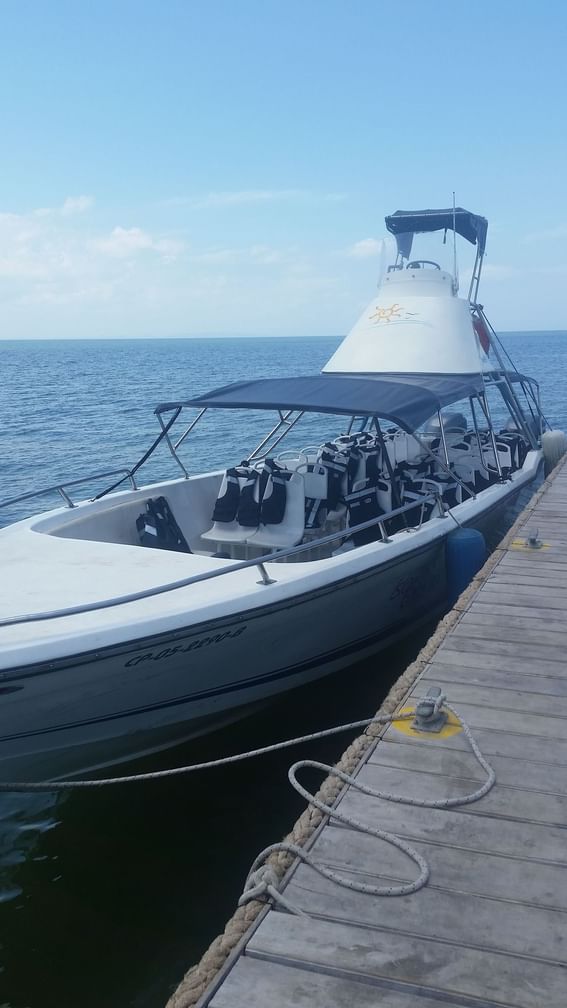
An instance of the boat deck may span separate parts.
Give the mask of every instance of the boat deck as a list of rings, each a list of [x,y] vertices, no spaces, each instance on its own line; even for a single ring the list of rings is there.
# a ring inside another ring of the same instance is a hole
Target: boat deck
[[[386,1005],[390,1008],[542,1008],[564,1008],[567,1004],[567,614],[567,466],[564,462],[522,517],[513,537],[499,548],[493,568],[480,586],[457,604],[461,615],[425,666],[409,695],[420,698],[430,685],[438,685],[469,724],[480,747],[495,769],[497,782],[489,794],[474,804],[443,811],[384,802],[346,787],[339,802],[342,811],[406,838],[429,861],[431,881],[416,894],[388,898],[359,894],[326,881],[307,866],[295,865],[286,878],[285,898],[310,915],[306,918],[268,907],[198,1004],[212,1008],[335,1008]],[[357,770],[359,779],[380,789],[433,798],[470,793],[485,777],[462,735],[415,737],[391,725]],[[401,851],[332,821],[317,832],[309,850],[316,858],[347,876],[375,884],[415,878],[417,868]],[[529,549],[524,539],[536,527],[545,545]]]

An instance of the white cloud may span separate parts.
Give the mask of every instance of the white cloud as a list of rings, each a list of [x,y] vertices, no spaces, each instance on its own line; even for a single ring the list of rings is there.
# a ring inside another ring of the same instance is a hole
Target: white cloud
[[[171,261],[184,250],[185,246],[183,242],[165,238],[154,239],[150,234],[138,227],[126,228],[117,225],[107,237],[93,240],[92,247],[100,253],[118,259],[129,259],[144,251],[151,250],[161,255],[167,261]]]
[[[269,265],[281,263],[285,257],[281,251],[266,245],[255,245],[246,247],[231,247],[207,250],[193,253],[190,258],[193,262],[205,264],[235,264],[252,263],[258,265]]]
[[[118,226],[107,234],[97,235],[90,217],[86,220],[84,213],[95,202],[90,196],[68,197],[59,208],[32,210],[24,214],[0,213],[0,297],[4,321],[8,326],[9,310],[17,324],[25,325],[25,319],[33,316],[33,306],[44,305],[55,311],[56,306],[74,306],[79,311],[82,304],[102,306],[111,302],[115,308],[122,300],[130,301],[136,290],[143,291],[148,287],[156,263],[172,264],[185,249],[185,243],[162,234],[153,235],[139,227],[126,228]],[[40,317],[39,326],[43,328],[44,319]],[[62,321],[65,315],[60,311],[58,316]],[[35,326],[29,322],[31,332],[35,331]]]
[[[383,242],[372,238],[366,238],[355,243],[346,250],[347,256],[360,259],[374,257],[379,255],[383,246]]]
[[[201,196],[183,197],[175,198],[165,201],[165,205],[176,206],[186,206],[193,209],[221,208],[226,207],[268,203],[289,202],[337,202],[345,199],[347,195],[339,193],[320,193],[299,189],[284,189],[280,190],[268,189],[252,189],[248,190],[212,192]]]
[[[153,247],[153,241],[150,235],[138,227],[134,227],[127,229],[117,225],[108,237],[93,240],[92,245],[97,251],[106,255],[117,258],[129,258],[139,252]]]
[[[51,207],[39,208],[33,211],[33,216],[38,217],[62,216],[66,217],[81,214],[90,209],[94,204],[94,197],[85,195],[67,197],[60,207]]]
[[[523,239],[524,243],[530,243],[546,241],[560,240],[567,237],[567,224],[560,224],[553,228],[527,234]]]
[[[75,197],[67,197],[61,208],[61,213],[65,216],[82,213],[92,208],[94,201],[93,197],[88,195],[82,195]]]

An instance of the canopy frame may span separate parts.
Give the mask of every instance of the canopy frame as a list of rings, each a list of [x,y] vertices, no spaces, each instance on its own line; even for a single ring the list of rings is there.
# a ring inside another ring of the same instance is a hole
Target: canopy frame
[[[441,230],[450,231],[464,238],[476,247],[476,254],[469,289],[468,298],[471,303],[477,301],[488,227],[487,219],[462,208],[454,207],[443,209],[429,209],[418,211],[405,211],[399,210],[386,217],[385,221],[388,231],[396,237],[398,255],[395,268],[402,268],[403,260],[410,257],[414,234],[429,233]],[[456,274],[453,283],[457,284]]]

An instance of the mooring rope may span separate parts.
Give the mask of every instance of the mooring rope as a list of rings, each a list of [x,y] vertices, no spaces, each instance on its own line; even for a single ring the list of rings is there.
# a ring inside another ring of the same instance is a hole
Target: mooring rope
[[[450,808],[475,802],[488,793],[495,783],[495,772],[481,752],[467,723],[447,701],[445,695],[441,694],[431,702],[431,714],[436,716],[444,707],[455,716],[475,757],[487,775],[486,781],[473,792],[466,795],[443,799],[416,798],[372,788],[339,768],[314,760],[306,759],[295,762],[288,771],[288,779],[296,791],[312,806],[325,815],[361,832],[386,842],[403,852],[418,866],[419,874],[415,880],[397,885],[378,886],[349,879],[316,861],[300,846],[284,841],[268,846],[255,858],[245,883],[239,906],[252,900],[268,898],[293,913],[304,916],[304,912],[290,903],[278,888],[279,877],[273,867],[265,863],[272,854],[284,852],[298,858],[324,877],[337,884],[355,891],[377,896],[398,896],[413,893],[425,886],[429,877],[429,866],[425,858],[404,839],[392,833],[369,825],[319,799],[298,781],[297,774],[301,769],[310,768],[339,779],[343,783],[368,796],[403,804],[429,808]],[[119,784],[145,782],[231,764],[357,728],[390,724],[415,717],[415,710],[395,714],[381,715],[348,723],[230,756],[186,766],[113,778],[32,782],[0,782],[0,792],[81,790]]]
[[[0,792],[26,792],[78,790],[130,783],[137,783],[151,781],[231,764],[260,756],[348,731],[373,725],[386,725],[396,720],[413,717],[413,713],[405,715],[382,715],[355,721],[240,753],[209,761],[161,770],[109,778],[43,781],[39,782],[0,782]]]
[[[291,912],[301,916],[309,916],[286,899],[277,887],[278,878],[272,867],[264,862],[274,853],[284,851],[301,860],[319,874],[338,885],[358,892],[376,896],[400,896],[416,892],[428,883],[430,871],[426,859],[413,847],[399,836],[372,826],[320,800],[297,781],[297,772],[304,768],[310,768],[338,778],[345,784],[366,795],[384,800],[413,806],[436,809],[446,809],[477,802],[492,789],[496,780],[495,772],[480,750],[468,725],[444,696],[440,695],[434,703],[434,711],[445,708],[455,715],[475,757],[487,776],[483,784],[467,795],[439,799],[419,798],[378,790],[361,782],[355,777],[336,768],[318,761],[302,760],[293,764],[288,771],[288,777],[293,787],[306,801],[331,819],[337,820],[357,831],[384,841],[405,853],[419,867],[419,875],[415,880],[397,885],[379,886],[352,880],[319,863],[302,847],[284,841],[266,847],[254,860],[238,905],[241,906],[251,900],[270,899]],[[414,717],[414,711],[403,714],[389,716],[390,721]]]

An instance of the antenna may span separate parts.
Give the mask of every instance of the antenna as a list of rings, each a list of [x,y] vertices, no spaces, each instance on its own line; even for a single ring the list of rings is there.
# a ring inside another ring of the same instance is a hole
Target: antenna
[[[452,205],[453,213],[453,260],[454,282],[454,288],[456,294],[459,288],[457,258],[456,235],[456,216],[455,193],[453,190],[453,201]]]

